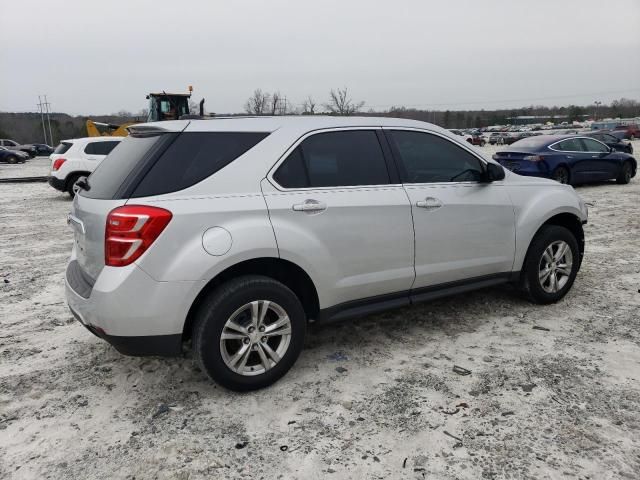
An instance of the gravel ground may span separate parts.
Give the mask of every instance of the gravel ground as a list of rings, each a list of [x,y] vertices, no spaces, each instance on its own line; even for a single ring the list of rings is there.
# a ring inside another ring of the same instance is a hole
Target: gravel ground
[[[391,478],[444,479],[523,478],[635,479],[640,477],[640,217],[638,213],[640,179],[624,187],[611,183],[577,188],[591,205],[585,260],[572,292],[560,303],[544,307],[529,304],[507,288],[494,288],[340,324],[312,328],[300,359],[286,377],[271,388],[247,394],[231,393],[209,382],[195,367],[189,351],[177,359],[123,357],[73,320],[63,301],[63,271],[71,246],[71,232],[63,220],[70,204],[68,198],[44,184],[0,184],[0,478],[194,479],[217,478]],[[464,377],[453,372],[454,364],[470,370]]]
[[[50,163],[51,163],[48,157],[36,157],[32,159],[28,159],[24,164],[14,164],[0,163],[0,179],[40,176],[47,176],[49,173]]]

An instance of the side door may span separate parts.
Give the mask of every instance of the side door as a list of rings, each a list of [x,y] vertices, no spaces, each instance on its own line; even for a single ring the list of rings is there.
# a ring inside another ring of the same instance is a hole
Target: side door
[[[414,239],[410,204],[399,179],[380,129],[370,128],[351,128],[308,133],[296,142],[272,169],[262,184],[262,189],[274,230],[281,258],[289,260],[305,269],[317,286],[321,309],[361,299],[380,300],[379,296],[391,294],[392,299],[403,298],[408,304],[408,292],[414,280]]]
[[[413,288],[417,289],[471,279],[479,280],[489,277],[503,278],[511,273],[515,254],[515,218],[513,205],[503,181],[484,182],[485,172],[484,161],[469,149],[438,133],[415,130],[387,129],[387,133],[399,167],[401,179],[411,202],[415,234],[415,260],[416,278]]]
[[[584,137],[580,139],[588,158],[589,168],[593,172],[594,180],[605,180],[617,177],[621,168],[620,161],[616,158],[615,153],[612,157],[609,147],[596,139]]]
[[[550,145],[548,148],[555,152],[554,156],[556,160],[557,164],[565,164],[569,168],[570,182],[574,184],[592,179],[593,171],[593,167],[590,155],[585,150],[584,144],[577,138],[566,138]]]

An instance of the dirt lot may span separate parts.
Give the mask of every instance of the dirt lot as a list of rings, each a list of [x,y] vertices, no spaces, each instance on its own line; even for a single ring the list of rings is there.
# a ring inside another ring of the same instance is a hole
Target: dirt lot
[[[604,184],[577,189],[591,205],[585,261],[572,292],[560,303],[545,307],[533,306],[505,288],[494,288],[342,324],[312,329],[301,357],[289,374],[272,388],[248,394],[233,394],[212,384],[195,368],[189,352],[177,359],[123,357],[72,319],[63,299],[63,271],[71,246],[71,233],[64,221],[70,200],[45,184],[0,184],[0,478],[196,479],[213,478],[414,478],[444,479],[523,478],[637,479],[640,471],[640,178],[628,185]],[[455,364],[473,372],[464,377],[452,371]]]

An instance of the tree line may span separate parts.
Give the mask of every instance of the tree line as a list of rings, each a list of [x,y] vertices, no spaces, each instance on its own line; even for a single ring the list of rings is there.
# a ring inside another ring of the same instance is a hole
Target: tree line
[[[640,117],[640,101],[623,98],[614,101],[609,104],[592,105],[544,106],[530,106],[512,109],[480,110],[427,110],[400,106],[392,107],[384,111],[376,111],[366,108],[366,103],[362,100],[354,100],[347,88],[330,89],[327,101],[320,103],[309,95],[302,102],[297,104],[288,100],[287,96],[278,91],[266,92],[257,88],[244,105],[245,114],[256,115],[314,115],[318,114],[343,115],[385,116],[419,120],[437,124],[446,128],[466,128],[515,123],[513,118],[520,116],[535,116],[542,117],[537,123],[549,120],[558,122],[591,119]],[[51,125],[55,141],[86,136],[85,122],[89,118],[100,122],[118,124],[134,121],[146,121],[146,111],[133,114],[123,110],[112,115],[90,116],[72,116],[62,113],[51,113]],[[18,113],[0,112],[0,138],[10,138],[22,143],[43,143],[41,119],[39,113]]]

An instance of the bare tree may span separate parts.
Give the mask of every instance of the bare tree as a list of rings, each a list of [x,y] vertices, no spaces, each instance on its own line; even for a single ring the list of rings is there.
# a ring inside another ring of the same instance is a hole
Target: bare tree
[[[302,113],[305,114],[309,115],[313,115],[315,114],[315,110],[316,104],[315,100],[309,95],[303,102],[302,107],[303,109]]]
[[[269,109],[271,115],[284,114],[281,112],[282,108],[282,96],[278,90],[270,95],[270,100]]]
[[[332,113],[338,115],[351,115],[359,111],[364,105],[365,101],[355,102],[349,97],[347,88],[345,87],[344,89],[330,90],[330,101],[323,105]]]
[[[270,101],[270,95],[260,89],[256,89],[251,97],[247,101],[245,104],[245,110],[248,114],[255,115],[262,115],[267,111],[267,107]]]

